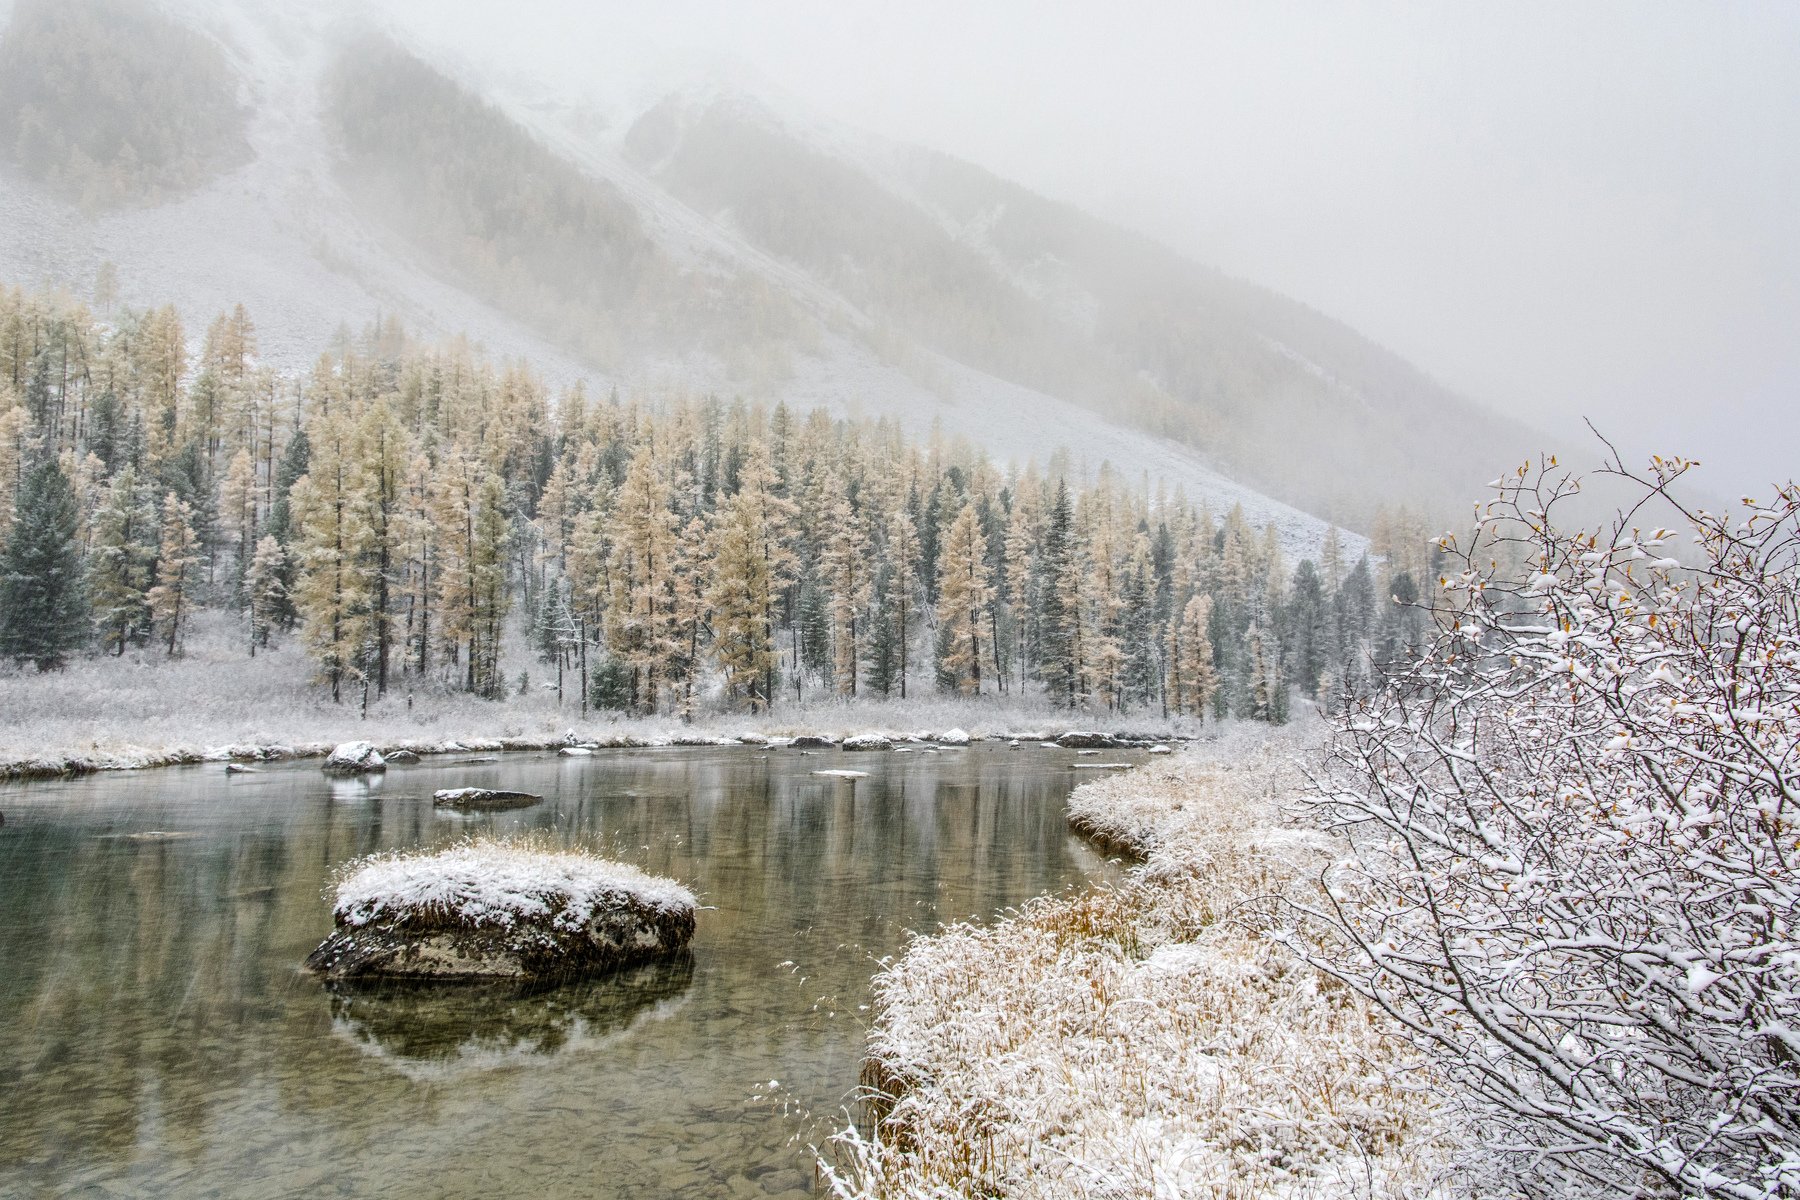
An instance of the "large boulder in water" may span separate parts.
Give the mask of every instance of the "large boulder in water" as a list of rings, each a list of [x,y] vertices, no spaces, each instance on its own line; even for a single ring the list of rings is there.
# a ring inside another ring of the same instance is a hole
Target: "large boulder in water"
[[[819,735],[801,735],[793,738],[788,744],[793,749],[832,749],[836,744],[830,737]]]
[[[879,734],[861,734],[848,737],[842,742],[841,747],[845,752],[858,752],[892,750],[893,744],[889,737]]]
[[[333,980],[390,978],[422,981],[523,980],[577,977],[669,957],[684,951],[693,932],[697,904],[691,892],[675,882],[584,853],[547,851],[495,842],[463,844],[437,853],[418,852],[366,859],[338,883],[333,911],[336,928],[306,960],[306,967]]]
[[[387,769],[385,760],[372,744],[365,741],[355,741],[337,745],[323,763],[321,768],[328,774],[350,776],[383,772]]]

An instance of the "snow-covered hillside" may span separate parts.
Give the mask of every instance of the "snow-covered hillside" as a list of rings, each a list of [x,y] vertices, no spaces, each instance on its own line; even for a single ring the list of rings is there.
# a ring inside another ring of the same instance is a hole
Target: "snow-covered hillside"
[[[173,203],[85,215],[7,167],[0,172],[0,280],[31,285],[61,284],[84,294],[102,261],[117,265],[122,303],[137,307],[174,302],[194,337],[214,315],[242,301],[256,322],[262,359],[284,369],[303,370],[338,330],[394,314],[425,335],[466,335],[496,358],[526,357],[555,384],[584,379],[599,393],[613,386],[648,398],[709,392],[895,419],[910,432],[965,437],[1004,461],[1045,463],[1062,450],[1074,469],[1090,477],[1108,463],[1129,486],[1178,488],[1221,513],[1240,503],[1254,523],[1277,522],[1290,558],[1315,554],[1326,524],[1225,477],[1193,450],[1047,392],[997,376],[904,337],[876,352],[870,317],[826,281],[759,247],[735,229],[729,215],[705,215],[683,202],[620,153],[617,118],[604,138],[583,130],[580,109],[490,87],[461,70],[465,87],[483,86],[502,111],[550,149],[626,197],[668,260],[688,268],[729,272],[779,293],[817,325],[817,335],[782,360],[785,369],[746,376],[700,350],[607,373],[475,295],[449,269],[361,210],[334,172],[334,151],[320,112],[320,82],[340,39],[367,33],[338,9],[252,3],[190,12],[194,24],[218,40],[242,80],[254,160]],[[819,134],[820,145],[848,144],[842,135]]]

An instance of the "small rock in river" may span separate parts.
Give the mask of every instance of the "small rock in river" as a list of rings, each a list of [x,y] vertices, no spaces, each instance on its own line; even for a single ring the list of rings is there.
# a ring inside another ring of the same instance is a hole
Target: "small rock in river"
[[[493,811],[528,807],[541,802],[542,796],[526,792],[472,787],[439,790],[434,793],[434,804],[438,807],[450,808],[462,811]]]

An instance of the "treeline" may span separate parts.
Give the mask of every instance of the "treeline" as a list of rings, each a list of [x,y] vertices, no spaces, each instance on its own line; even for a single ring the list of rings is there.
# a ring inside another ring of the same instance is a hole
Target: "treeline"
[[[1317,562],[1284,563],[1274,528],[1254,529],[1239,510],[1216,516],[1176,495],[1129,488],[1108,472],[1085,488],[1056,472],[1002,468],[964,442],[908,441],[894,425],[710,399],[651,409],[570,389],[555,398],[526,366],[494,367],[460,346],[417,346],[391,321],[341,344],[296,378],[257,365],[255,327],[241,307],[212,322],[194,359],[174,309],[123,313],[104,326],[73,300],[0,291],[0,653],[50,669],[74,654],[152,645],[177,656],[193,613],[208,606],[239,614],[247,656],[292,633],[303,640],[333,698],[345,700],[430,684],[497,698],[516,683],[502,674],[502,640],[524,635],[569,704],[690,715],[703,704],[758,709],[820,695],[904,697],[923,688],[965,694],[1043,694],[1069,708],[1285,719],[1292,694],[1323,699],[1367,687],[1385,660],[1407,653],[1424,633],[1420,611],[1403,606],[1430,565],[1422,532],[1389,522],[1386,564],[1345,560],[1334,532]]]
[[[249,158],[245,112],[238,103],[238,83],[220,50],[205,37],[137,0],[19,0],[0,44],[0,152],[86,209],[136,202],[150,203],[196,186]]]

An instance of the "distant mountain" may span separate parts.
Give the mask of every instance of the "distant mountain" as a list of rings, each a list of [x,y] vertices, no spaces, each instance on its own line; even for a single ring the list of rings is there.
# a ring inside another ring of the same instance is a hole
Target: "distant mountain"
[[[1156,244],[938,153],[881,142],[725,89],[679,92],[603,120],[577,104],[511,93],[309,8],[236,4],[157,34],[195,64],[191,95],[151,77],[145,95],[210,116],[177,123],[199,140],[172,159],[204,165],[96,213],[14,144],[0,187],[0,279],[84,285],[102,261],[115,262],[128,303],[176,301],[196,324],[239,300],[257,317],[265,357],[294,366],[337,326],[395,314],[426,332],[468,335],[496,354],[529,357],[553,378],[656,393],[714,391],[893,417],[908,429],[971,437],[1003,457],[1059,461],[1087,475],[1107,463],[1128,481],[1179,486],[1218,509],[1242,502],[1255,521],[1279,520],[1294,555],[1313,551],[1328,519],[1366,530],[1380,505],[1458,511],[1503,464],[1537,448],[1537,436],[1447,392],[1380,347],[1302,305],[1195,264]],[[0,45],[0,61],[45,29],[46,0],[25,0]],[[32,87],[0,86],[0,123],[49,120]],[[133,52],[104,40],[68,61],[97,80]],[[132,0],[69,0],[77,8],[129,8]]]

